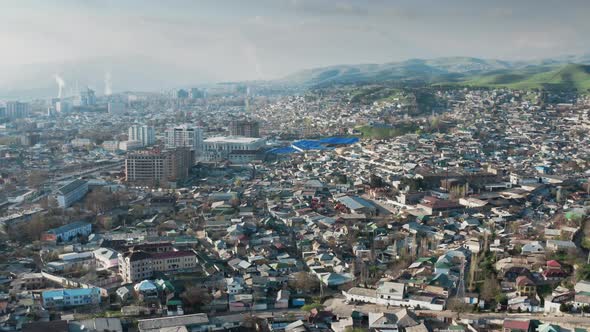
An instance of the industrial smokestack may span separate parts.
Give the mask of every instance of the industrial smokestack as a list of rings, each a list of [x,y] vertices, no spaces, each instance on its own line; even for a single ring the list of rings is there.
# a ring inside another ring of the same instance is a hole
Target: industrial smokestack
[[[105,85],[104,93],[107,97],[108,96],[112,94],[112,89],[111,74],[110,72],[106,72],[104,81]]]
[[[57,74],[54,75],[55,79],[55,80],[58,86],[58,98],[62,99],[63,88],[65,85],[65,81]]]

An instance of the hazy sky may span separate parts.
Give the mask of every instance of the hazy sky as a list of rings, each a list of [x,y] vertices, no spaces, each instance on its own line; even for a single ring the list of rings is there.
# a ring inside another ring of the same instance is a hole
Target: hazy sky
[[[237,80],[277,78],[304,68],[347,63],[380,63],[418,57],[425,58],[456,55],[506,59],[528,59],[589,52],[590,4],[587,0],[475,1],[410,0],[406,1],[364,0],[210,0],[2,0],[0,4],[0,40],[2,44],[0,65],[13,65],[85,59],[99,57],[131,58],[135,56],[149,57],[165,63],[181,65],[214,80]]]

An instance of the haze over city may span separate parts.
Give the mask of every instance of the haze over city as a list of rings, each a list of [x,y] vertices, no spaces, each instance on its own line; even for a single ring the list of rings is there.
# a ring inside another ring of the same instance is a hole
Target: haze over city
[[[589,3],[584,1],[350,0],[102,0],[5,0],[0,9],[0,332],[584,332],[590,329],[590,87]]]
[[[527,60],[588,53],[590,49],[585,40],[590,28],[586,15],[586,1],[572,1],[556,10],[556,1],[419,1],[273,0],[251,1],[168,1],[165,5],[158,1],[50,1],[21,0],[4,2],[0,14],[0,37],[6,50],[2,56],[0,87],[5,90],[41,79],[34,71],[63,71],[74,79],[94,83],[97,66],[104,71],[121,71],[111,74],[118,90],[129,89],[134,83],[141,84],[141,78],[134,81],[125,76],[129,72],[143,72],[150,79],[161,78],[161,88],[170,88],[174,81],[193,84],[226,81],[277,79],[302,69],[339,64],[382,63],[418,58],[466,56],[506,60]]]

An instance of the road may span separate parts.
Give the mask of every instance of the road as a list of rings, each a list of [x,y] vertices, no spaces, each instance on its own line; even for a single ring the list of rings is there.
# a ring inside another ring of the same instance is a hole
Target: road
[[[583,317],[580,315],[564,315],[560,316],[552,315],[545,315],[541,313],[532,314],[522,313],[514,313],[510,314],[505,312],[495,313],[488,312],[484,313],[463,313],[458,317],[461,319],[475,320],[480,319],[493,320],[516,319],[535,319],[546,323],[550,323],[560,325],[564,325],[590,327],[590,316]],[[349,316],[353,310],[366,313],[371,312],[395,312],[401,309],[397,307],[389,307],[373,304],[364,304],[360,305],[346,304],[344,298],[332,298],[323,303],[327,309],[340,316]],[[457,319],[457,313],[449,310],[442,311],[416,310],[415,313],[422,316]]]

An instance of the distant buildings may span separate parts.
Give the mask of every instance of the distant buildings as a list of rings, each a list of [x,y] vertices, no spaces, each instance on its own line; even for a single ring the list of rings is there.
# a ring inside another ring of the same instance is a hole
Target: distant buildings
[[[249,137],[240,137],[230,136],[228,137],[212,137],[204,140],[203,149],[203,156],[206,161],[217,161],[228,160],[234,163],[246,163],[252,160],[257,159],[259,154],[266,143],[264,139]]]
[[[141,142],[142,146],[149,146],[155,144],[155,132],[153,127],[145,125],[142,126],[138,125],[134,125],[128,128],[128,141],[136,141]]]
[[[188,147],[195,151],[195,153],[197,156],[201,155],[203,147],[203,129],[200,127],[195,127],[187,125],[181,125],[166,130],[166,147],[170,148],[183,147]]]
[[[257,121],[241,120],[231,120],[229,127],[229,131],[231,136],[255,137],[260,137],[259,127],[259,123]]]
[[[187,99],[189,96],[189,92],[183,89],[180,89],[176,91],[176,98],[179,99]]]
[[[93,141],[87,138],[75,138],[70,142],[73,148],[80,148],[89,147],[93,145]]]
[[[5,112],[5,116],[10,119],[16,119],[28,117],[30,113],[31,109],[31,107],[29,103],[25,103],[16,101],[11,101],[13,102],[7,102],[6,105]]]
[[[119,146],[120,142],[115,140],[111,141],[110,140],[108,141],[104,141],[102,144],[103,149],[110,152],[116,152],[118,149],[119,151]]]
[[[48,308],[56,309],[89,305],[98,305],[101,301],[101,292],[99,288],[93,287],[95,288],[85,288],[63,289],[50,290],[42,292],[43,307]]]
[[[96,105],[96,96],[94,90],[93,90],[89,88],[86,89],[81,91],[77,101],[79,106],[92,106]]]
[[[33,146],[40,142],[40,135],[36,133],[25,133],[27,134],[20,135],[19,138],[20,144],[23,146]]]
[[[79,221],[61,226],[57,228],[52,229],[44,233],[42,239],[45,241],[69,242],[78,237],[79,236],[87,236],[91,234],[92,230],[92,225],[88,223]]]
[[[197,99],[204,98],[204,92],[200,90],[197,88],[191,88],[189,94],[191,99]]]
[[[57,199],[59,207],[66,208],[70,206],[74,203],[80,200],[85,196],[88,191],[88,184],[85,180],[77,179],[72,181],[58,189],[57,194]]]
[[[164,150],[145,150],[129,153],[125,161],[126,181],[131,184],[143,186],[173,186],[176,182],[181,181],[187,178],[190,168],[194,163],[194,152],[187,148],[175,148]]]
[[[125,112],[126,110],[126,104],[121,102],[116,102],[112,101],[114,102],[108,102],[107,108],[108,106],[108,112],[112,114],[120,114]]]

